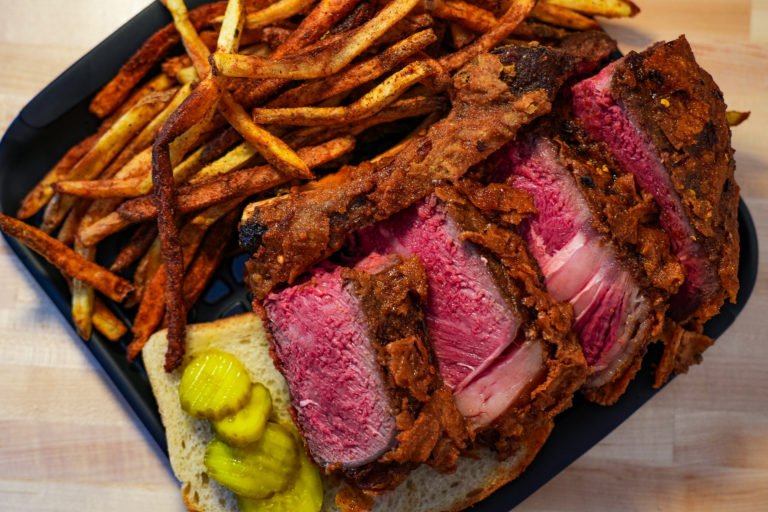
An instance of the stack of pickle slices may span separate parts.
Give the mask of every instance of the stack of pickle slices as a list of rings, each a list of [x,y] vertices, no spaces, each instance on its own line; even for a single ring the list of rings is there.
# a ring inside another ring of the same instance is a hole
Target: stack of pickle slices
[[[319,472],[302,447],[294,424],[279,424],[270,420],[272,413],[272,399],[269,390],[262,384],[252,382],[244,365],[234,355],[218,350],[208,350],[197,355],[184,369],[179,386],[179,396],[183,410],[196,418],[209,421],[216,434],[207,447],[204,462],[209,476],[236,494],[241,512],[272,511],[318,512],[322,506],[323,490]]]

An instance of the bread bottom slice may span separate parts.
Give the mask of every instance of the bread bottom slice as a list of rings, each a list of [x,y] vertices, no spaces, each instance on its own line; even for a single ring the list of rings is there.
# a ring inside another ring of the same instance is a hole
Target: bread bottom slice
[[[483,448],[460,458],[456,471],[451,474],[441,474],[426,466],[419,467],[396,489],[374,498],[373,512],[451,512],[461,510],[481,500],[506,483],[515,478],[525,469],[549,434],[551,421],[512,456],[500,462],[495,453]],[[238,510],[233,494],[208,477],[203,462],[205,448],[214,435],[207,421],[195,419],[182,410],[178,396],[178,388],[181,372],[166,373],[163,368],[167,343],[165,330],[154,334],[143,350],[143,358],[166,432],[171,466],[181,485],[182,498],[189,511],[206,512],[233,512]],[[278,420],[290,421],[290,399],[286,382],[274,365],[269,353],[269,343],[261,320],[255,314],[245,314],[211,322],[191,325],[188,330],[186,362],[204,349],[215,348],[231,353],[243,362],[254,382],[259,382],[269,388],[273,398],[274,410]],[[324,478],[325,494],[322,512],[340,511],[335,502],[336,493],[340,490],[340,483]]]

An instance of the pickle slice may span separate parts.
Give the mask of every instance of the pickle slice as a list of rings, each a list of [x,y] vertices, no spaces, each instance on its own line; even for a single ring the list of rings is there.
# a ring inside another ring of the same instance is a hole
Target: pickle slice
[[[212,423],[217,434],[228,443],[235,446],[241,446],[255,442],[260,439],[264,432],[272,409],[272,400],[269,390],[258,382],[252,386],[251,396],[247,404],[234,414]]]
[[[242,447],[232,447],[219,438],[214,438],[207,447],[204,460],[209,476],[238,495],[249,498],[263,499],[286,489],[295,481],[299,468],[299,451],[297,441],[286,429],[269,421],[261,438],[255,443]]]
[[[179,387],[179,396],[182,408],[192,416],[210,420],[216,420],[221,419],[238,411],[247,403],[250,397],[252,387],[249,375],[245,367],[234,355],[218,350],[208,350],[197,355],[184,370]]]
[[[240,512],[319,512],[323,502],[323,487],[319,472],[317,468],[302,451],[300,458],[300,467],[298,476],[294,484],[286,490],[265,499],[251,499],[240,496],[237,497]]]

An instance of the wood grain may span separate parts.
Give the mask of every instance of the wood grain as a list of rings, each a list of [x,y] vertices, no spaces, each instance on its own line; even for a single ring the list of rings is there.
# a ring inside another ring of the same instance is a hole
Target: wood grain
[[[182,511],[176,484],[163,457],[89,353],[4,243],[0,241],[0,464],[0,511]],[[515,510],[527,512],[556,511],[678,510],[765,511],[768,501],[768,340],[765,312],[768,308],[768,279],[762,267],[752,300],[732,328],[706,354],[705,363],[674,382],[622,426]],[[752,119],[734,131],[738,181],[757,224],[761,241],[768,241],[768,159],[765,155],[765,127],[768,122],[768,0],[638,0],[644,11],[635,19],[607,22],[608,30],[620,41],[624,50],[642,48],[655,41],[687,33],[702,65],[712,73],[733,109],[752,110]],[[0,0],[0,131],[4,131],[22,106],[65,68],[145,6],[146,0],[72,0],[68,2]],[[761,247],[760,258],[766,258],[766,247]]]

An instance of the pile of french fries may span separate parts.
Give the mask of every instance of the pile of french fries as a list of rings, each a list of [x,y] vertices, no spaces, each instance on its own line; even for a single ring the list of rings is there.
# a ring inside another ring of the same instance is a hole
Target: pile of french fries
[[[351,155],[357,139],[373,127],[413,118],[415,134],[439,119],[449,107],[448,88],[452,73],[475,56],[505,42],[546,44],[574,31],[600,28],[593,16],[620,17],[636,15],[637,7],[628,0],[391,0],[234,0],[212,3],[189,11],[182,0],[163,0],[174,21],[151,37],[92,100],[91,111],[103,121],[97,132],[69,150],[23,200],[18,219],[41,219],[39,228],[7,216],[0,216],[0,227],[54,264],[69,280],[72,293],[72,315],[79,334],[87,341],[94,327],[112,341],[122,340],[129,330],[103,301],[136,307],[128,358],[136,358],[151,334],[165,325],[170,330],[166,369],[174,369],[183,357],[186,315],[204,291],[230,243],[244,202],[256,194],[265,197],[314,178],[313,171]],[[107,268],[96,263],[100,241],[128,229],[133,233]],[[392,147],[379,158],[396,153],[403,140],[392,140]],[[172,55],[182,42],[184,53]]]

